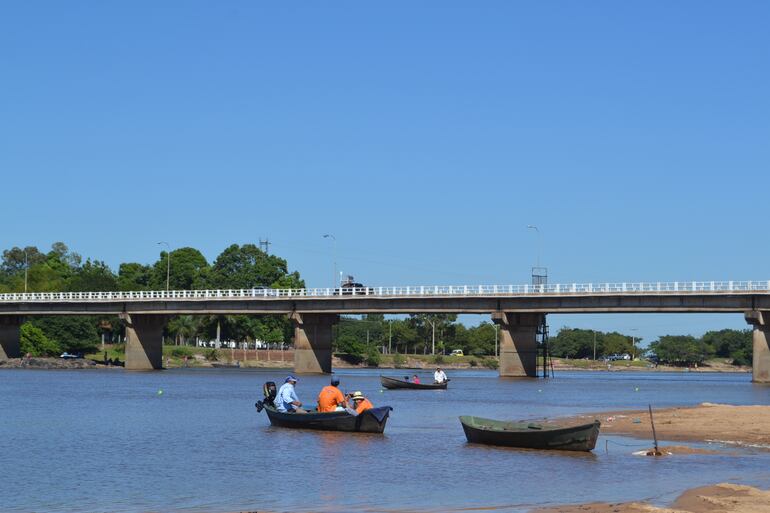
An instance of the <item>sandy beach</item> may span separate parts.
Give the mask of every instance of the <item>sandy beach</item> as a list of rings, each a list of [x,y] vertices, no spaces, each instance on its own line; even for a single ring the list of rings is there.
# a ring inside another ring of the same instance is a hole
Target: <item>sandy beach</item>
[[[734,444],[770,447],[770,406],[761,405],[741,406],[707,403],[703,403],[694,407],[671,408],[657,410],[653,408],[653,416],[658,439],[665,440],[708,442],[714,441]],[[601,429],[602,433],[622,434],[644,439],[653,440],[649,413],[645,409],[580,415],[578,419],[598,419],[602,424]]]
[[[753,487],[727,483],[722,483],[714,485],[695,488],[684,492],[670,507],[657,507],[644,502],[614,503],[593,503],[578,505],[570,505],[535,509],[532,513],[709,513],[770,513],[770,491],[760,490]]]

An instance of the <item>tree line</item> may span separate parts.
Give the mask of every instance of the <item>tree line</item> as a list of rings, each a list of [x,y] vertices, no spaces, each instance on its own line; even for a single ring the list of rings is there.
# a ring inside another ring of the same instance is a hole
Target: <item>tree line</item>
[[[645,356],[661,363],[680,366],[700,364],[711,358],[723,358],[730,361],[735,365],[751,365],[753,346],[752,331],[727,329],[707,332],[701,338],[688,335],[665,335],[650,343],[646,350],[639,347],[640,338],[615,332],[607,333],[595,330],[562,328],[556,336],[549,340],[549,351],[555,357],[601,359],[613,355],[626,353],[634,357]]]
[[[249,289],[257,287],[286,288],[303,288],[305,284],[298,271],[289,271],[287,260],[263,251],[254,244],[229,245],[210,263],[198,249],[187,247],[162,252],[152,264],[133,262],[120,263],[116,272],[101,260],[84,259],[61,242],[55,242],[47,253],[33,246],[3,250],[0,266],[0,292],[107,291],[177,290],[210,289]],[[462,349],[466,355],[494,355],[498,336],[497,327],[488,321],[468,328],[450,314],[417,314],[386,319],[381,313],[361,316],[342,316],[334,331],[334,348],[337,352],[372,358],[382,350],[394,353],[447,353],[454,349]],[[110,341],[121,341],[125,330],[116,317],[48,316],[32,318],[21,327],[22,351],[37,355],[93,351],[103,335]],[[209,315],[205,316],[176,316],[167,323],[165,334],[176,344],[187,344],[197,339],[212,340],[219,334],[221,340],[248,341],[257,340],[272,343],[291,342],[293,328],[285,316]],[[750,365],[752,354],[751,330],[722,330],[708,332],[701,337],[666,335],[650,344],[648,352],[661,362],[677,365],[690,365],[714,357],[730,359],[737,365]],[[564,327],[549,342],[549,351],[553,356],[571,358],[599,358],[626,353],[636,358],[644,353],[632,336],[615,332],[576,329]]]
[[[268,254],[253,244],[230,245],[210,263],[199,250],[189,247],[160,252],[158,259],[152,264],[133,262],[120,263],[116,273],[104,261],[84,259],[61,242],[55,242],[47,253],[33,246],[3,250],[0,266],[0,292],[111,291],[171,290],[212,289],[249,289],[257,287],[286,288],[302,288],[306,285],[297,271],[289,271],[287,261],[275,255]],[[94,351],[103,334],[110,341],[123,340],[124,327],[115,316],[42,316],[32,318],[22,326],[21,340],[23,352],[35,355],[53,355],[64,351],[81,353]],[[199,337],[210,340],[219,333],[221,340],[259,340],[267,342],[283,342],[291,337],[292,329],[288,320],[280,316],[212,315],[208,316],[178,316],[170,320],[166,327],[166,335],[179,343],[186,343]]]

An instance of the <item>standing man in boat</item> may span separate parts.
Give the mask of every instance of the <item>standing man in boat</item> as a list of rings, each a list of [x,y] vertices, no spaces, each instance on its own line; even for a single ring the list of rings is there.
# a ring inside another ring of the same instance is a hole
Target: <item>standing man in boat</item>
[[[324,387],[320,392],[317,400],[319,413],[328,412],[340,411],[344,410],[347,405],[347,401],[338,387],[340,382],[335,375],[331,379],[330,385]]]
[[[297,382],[297,378],[291,375],[285,379],[285,383],[281,386],[274,401],[277,411],[287,413],[285,412],[306,413],[306,410],[301,408],[302,404],[299,400],[294,387]]]
[[[441,384],[447,381],[447,377],[443,370],[441,368],[437,368],[435,372],[434,373],[434,382],[437,384]]]
[[[353,402],[354,408],[357,414],[361,414],[365,411],[374,407],[372,403],[363,395],[361,391],[356,391],[352,394],[351,398]]]

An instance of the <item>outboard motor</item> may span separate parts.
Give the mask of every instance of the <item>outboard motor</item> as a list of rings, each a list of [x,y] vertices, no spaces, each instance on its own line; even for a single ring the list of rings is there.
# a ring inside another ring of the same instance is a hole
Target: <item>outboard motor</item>
[[[258,412],[261,412],[265,405],[274,406],[274,401],[277,395],[277,388],[275,382],[269,381],[263,385],[263,389],[264,399],[256,402],[255,406]]]

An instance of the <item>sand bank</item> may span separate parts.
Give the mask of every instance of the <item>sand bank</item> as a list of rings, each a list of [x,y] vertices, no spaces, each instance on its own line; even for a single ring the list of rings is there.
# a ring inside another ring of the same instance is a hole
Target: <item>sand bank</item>
[[[533,513],[770,513],[770,492],[751,487],[726,483],[696,488],[686,491],[669,507],[661,508],[642,502],[616,503],[592,503],[580,505],[571,505],[534,509]]]
[[[762,446],[770,448],[770,406],[760,405],[744,406],[704,403],[697,406],[682,408],[652,409],[658,440],[702,441],[700,442],[715,441],[743,445]],[[584,419],[598,419],[602,423],[601,432],[628,435],[639,438],[653,440],[649,414],[645,409],[637,411],[624,411],[582,415],[577,418]]]

